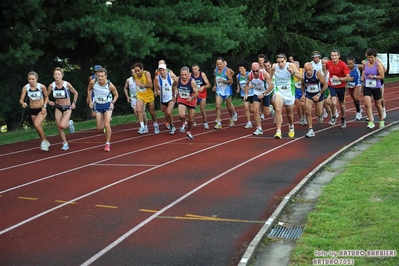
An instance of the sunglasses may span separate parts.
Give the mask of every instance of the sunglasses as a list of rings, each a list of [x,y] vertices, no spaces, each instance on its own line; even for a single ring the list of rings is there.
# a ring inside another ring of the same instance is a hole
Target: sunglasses
[[[255,73],[260,71],[258,70],[252,70],[252,72],[256,72]]]

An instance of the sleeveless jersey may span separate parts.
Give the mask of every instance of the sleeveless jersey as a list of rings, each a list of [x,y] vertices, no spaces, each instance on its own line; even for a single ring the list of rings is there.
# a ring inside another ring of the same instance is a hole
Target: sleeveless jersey
[[[315,63],[314,61],[311,61],[311,63],[314,69],[315,70],[317,71],[318,70],[324,75],[322,68],[322,62],[320,59],[319,63]]]
[[[194,77],[194,73],[191,73],[191,76],[195,81],[197,85],[197,89],[199,90],[201,86],[203,86],[207,85],[202,77],[202,71],[200,71],[198,77]],[[206,98],[207,96],[207,92],[206,88],[201,92],[199,92],[198,98]]]
[[[154,98],[154,96],[153,92],[151,88],[141,87],[143,86],[138,86],[137,89],[137,97],[142,99],[149,98]],[[142,84],[147,84],[149,83],[145,74],[146,72],[144,69],[142,76],[140,77],[137,76],[137,74],[134,74],[134,79],[138,81]]]
[[[319,79],[317,77],[317,70],[314,70],[312,76],[310,77],[308,77],[306,71],[303,75],[303,79],[304,81],[305,91],[306,91],[310,93],[317,93],[321,91],[321,88]]]
[[[254,86],[253,91],[254,91],[254,95],[257,95],[264,94],[268,87],[268,84],[263,75],[263,71],[259,71],[259,76],[258,78],[254,78],[252,71],[251,71],[248,76],[249,81],[250,79],[250,84],[252,84]]]
[[[53,97],[56,99],[63,99],[70,98],[70,92],[68,88],[67,87],[68,82],[67,81],[63,81],[63,85],[61,89],[57,88],[56,84],[54,81],[52,84],[53,89],[52,90]]]
[[[295,90],[294,79],[292,75],[288,72],[287,68],[289,65],[288,61],[285,66],[281,69],[277,64],[275,67],[275,76],[274,80],[275,90],[281,94],[287,96],[295,96]]]
[[[173,99],[172,86],[173,83],[169,73],[168,71],[165,80],[159,73],[158,78],[158,82],[160,89],[160,99],[161,103],[167,103],[171,101]]]
[[[300,89],[301,89],[302,82],[301,81],[301,80],[294,76],[294,80],[295,88]],[[303,68],[300,68],[299,70],[302,76],[303,72]]]
[[[245,86],[247,81],[247,77],[250,72],[246,71],[246,76],[242,76],[241,73],[239,73],[237,74],[237,78],[240,89],[240,96],[243,97],[245,96]],[[252,87],[251,89],[248,90],[248,96],[252,96],[254,95],[254,91]]]
[[[188,82],[186,84],[182,84],[181,79],[179,76],[177,84],[177,88],[179,93],[178,95],[177,102],[180,103],[184,104],[188,106],[194,106],[195,108],[197,101],[197,99],[195,99],[190,102],[188,102],[188,98],[192,95],[194,94],[193,88],[192,88],[191,84],[192,78],[189,78]]]
[[[95,80],[95,83],[93,87],[94,97],[93,95],[94,102],[98,103],[99,104],[104,104],[112,101],[112,94],[110,90],[110,83],[109,79],[105,86],[103,86],[99,85],[97,80]]]
[[[359,70],[357,65],[355,63],[353,70],[350,70],[350,76],[353,77],[353,81],[346,82],[347,86],[347,88],[354,88],[361,85],[360,76],[360,70]]]
[[[39,84],[38,82],[35,91],[34,89],[33,91],[29,84],[30,83],[26,84],[26,87],[28,98],[33,101],[38,100],[44,99],[43,98],[43,94],[41,86],[40,82]]]
[[[378,70],[377,66],[378,62],[375,62],[373,67],[370,68],[368,62],[365,65],[364,71],[365,79],[365,87],[370,88],[380,88],[381,86],[381,80],[376,79],[372,78],[373,79],[368,78],[368,75],[378,75]]]
[[[226,67],[224,68],[223,68],[221,73],[218,73],[218,69],[216,67],[214,74],[215,72],[216,82],[216,93],[220,95],[221,96],[231,96],[232,94],[232,88],[231,84],[229,84],[223,83],[224,80],[228,80],[227,74],[226,76],[227,67]]]

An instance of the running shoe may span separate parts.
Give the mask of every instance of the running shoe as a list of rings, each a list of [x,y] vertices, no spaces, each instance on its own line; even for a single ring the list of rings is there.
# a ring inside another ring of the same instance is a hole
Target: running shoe
[[[304,119],[304,125],[308,125],[308,123],[306,117],[302,118]]]
[[[336,125],[336,118],[331,118],[330,123],[329,121],[329,125],[334,126]]]
[[[143,134],[147,133],[147,132],[145,127],[140,127],[139,131],[138,129],[138,134]]]
[[[196,126],[197,125],[195,120],[194,119],[193,126]]]
[[[176,129],[175,126],[172,125],[170,128],[169,133],[170,134],[172,135],[175,134]]]
[[[362,110],[358,111],[360,112],[356,112],[356,116],[355,119],[359,121],[362,119]]]
[[[192,134],[191,133],[187,133],[187,136],[188,140],[194,140],[194,138]]]
[[[252,123],[251,122],[247,122],[247,124],[243,127],[246,129],[252,128]]]
[[[295,134],[294,127],[292,126],[289,130],[288,136],[291,138],[294,138]]]
[[[262,118],[262,121],[265,117],[263,113],[260,115],[261,120]]]
[[[238,119],[238,116],[236,112],[235,112],[232,117],[232,119],[235,123]]]
[[[169,123],[167,121],[165,124],[165,129],[171,130],[169,129],[171,128]]]
[[[222,128],[222,124],[219,122],[215,124],[217,125],[214,126],[214,129],[221,129]]]
[[[63,143],[63,145],[61,149],[61,150],[65,151],[69,149],[69,147],[68,143]]]
[[[282,139],[282,135],[281,131],[277,131],[275,135],[274,136],[275,139]]]
[[[370,121],[368,117],[367,118],[366,116],[365,121]],[[374,116],[372,114],[372,119],[374,122]]]
[[[318,123],[322,123],[324,120],[324,119],[323,115],[322,115],[318,117]]]
[[[276,124],[276,118],[274,118],[273,124]]]
[[[204,122],[204,129],[209,129],[209,126],[207,122]]]
[[[155,125],[154,126],[154,134],[159,134],[160,132],[159,125],[157,124]]]
[[[255,132],[253,132],[253,135],[259,135],[263,134],[263,130],[261,128],[257,128]]]
[[[110,144],[105,144],[104,151],[109,152],[110,152]]]
[[[328,114],[325,108],[323,108],[323,118],[327,118],[328,116]]]
[[[369,120],[367,127],[367,128],[371,129],[375,127],[375,126],[374,122],[370,121]]]
[[[315,137],[315,134],[312,128],[311,127],[308,131],[308,133],[304,136],[310,138],[312,137]]]
[[[231,118],[230,121],[229,126],[232,127],[234,126],[235,122],[233,118]]]
[[[345,120],[341,120],[341,127],[342,129],[346,129],[346,121]]]
[[[339,112],[337,108],[336,110],[336,118],[340,117],[339,116]]]
[[[75,131],[74,123],[73,120],[69,120],[69,133],[74,133]]]
[[[300,118],[300,119],[298,123],[300,125],[304,125],[304,117]]]
[[[180,133],[184,133],[186,129],[186,125],[184,123],[180,129]]]
[[[385,126],[385,121],[383,120],[382,119],[379,123],[379,128],[384,128]]]
[[[41,143],[40,147],[42,151],[48,151],[49,149],[50,144],[49,143],[47,140],[43,140]]]
[[[385,107],[381,108],[383,109],[383,119],[385,119],[387,115],[386,112],[386,108]]]

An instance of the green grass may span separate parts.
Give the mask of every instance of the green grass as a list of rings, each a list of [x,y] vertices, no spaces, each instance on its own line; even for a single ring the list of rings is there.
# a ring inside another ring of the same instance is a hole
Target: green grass
[[[38,138],[38,134],[34,128],[27,128],[9,132],[0,133],[0,146],[6,144],[30,140]],[[133,114],[128,115],[120,116],[113,116],[112,121],[112,126],[123,124],[134,123],[138,122],[136,118]],[[93,119],[85,121],[79,122],[74,123],[76,131],[88,129],[92,129],[96,128],[96,121]],[[58,135],[58,130],[54,122],[55,121],[47,121],[43,126],[45,134],[48,136]],[[240,98],[235,97],[233,100],[234,106],[239,106],[243,104]],[[215,104],[206,104],[206,110],[215,110]],[[158,118],[164,118],[164,114],[160,111],[156,111]],[[176,107],[173,111],[174,116],[178,116],[178,110]],[[196,111],[197,113],[201,111],[198,105]],[[147,111],[147,116],[150,120],[150,114]],[[224,102],[223,108],[225,108],[225,104]]]
[[[378,143],[372,146],[345,166],[344,171],[334,178],[332,182],[324,188],[323,192],[313,212],[309,214],[306,226],[303,235],[297,242],[296,248],[292,252],[290,265],[312,265],[312,259],[323,258],[327,259],[332,257],[316,257],[314,251],[365,250],[394,250],[399,251],[399,205],[398,201],[399,191],[399,131],[395,131],[387,136],[383,137]],[[373,257],[363,256],[359,257],[351,257],[356,265],[399,265],[399,257]],[[348,258],[348,256],[341,256],[341,258]]]

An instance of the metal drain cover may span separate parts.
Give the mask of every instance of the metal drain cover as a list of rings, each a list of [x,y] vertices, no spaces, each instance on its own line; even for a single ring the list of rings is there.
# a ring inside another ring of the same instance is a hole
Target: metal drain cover
[[[295,239],[299,238],[302,234],[303,233],[303,229],[302,226],[290,227],[290,228],[283,226],[278,225],[272,229],[268,236],[270,238],[289,239]]]

